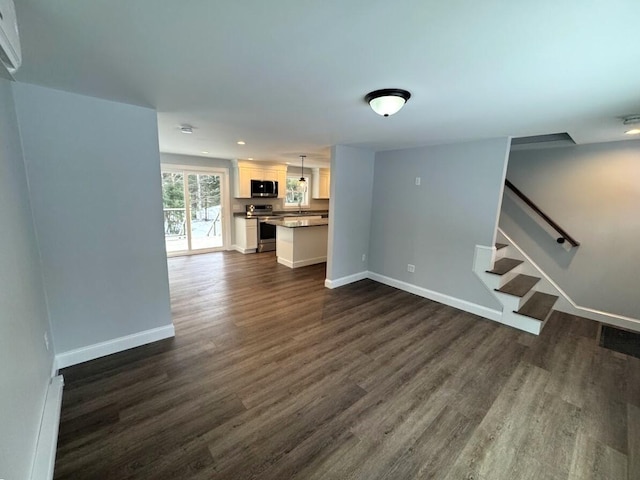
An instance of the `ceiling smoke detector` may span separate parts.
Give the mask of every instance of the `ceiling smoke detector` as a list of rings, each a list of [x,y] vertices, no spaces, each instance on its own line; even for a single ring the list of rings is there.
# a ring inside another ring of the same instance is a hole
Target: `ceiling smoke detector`
[[[184,134],[192,134],[193,132],[193,127],[190,125],[185,124],[180,126],[180,131]]]

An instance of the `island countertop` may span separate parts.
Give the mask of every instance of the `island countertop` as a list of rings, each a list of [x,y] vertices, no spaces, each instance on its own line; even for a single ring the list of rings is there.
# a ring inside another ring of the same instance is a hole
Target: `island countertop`
[[[313,227],[318,226],[327,226],[329,222],[328,219],[329,218],[315,219],[288,220],[286,218],[282,219],[269,220],[264,223],[276,226],[288,228]]]

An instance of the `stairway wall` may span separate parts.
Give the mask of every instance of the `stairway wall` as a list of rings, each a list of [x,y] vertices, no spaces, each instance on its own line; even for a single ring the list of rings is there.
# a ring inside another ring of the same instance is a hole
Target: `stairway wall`
[[[501,228],[580,306],[640,320],[640,304],[637,300],[637,288],[640,283],[640,256],[637,251],[640,231],[640,140],[559,148],[517,151],[510,153],[507,177],[545,212],[581,243],[580,247],[569,249],[559,245],[542,225],[533,213],[510,194],[505,191],[499,223]]]
[[[492,246],[495,240],[497,220],[507,157],[510,143],[508,137],[473,142],[380,152],[376,153],[372,219],[371,223],[369,271],[379,276],[443,295],[494,311],[501,307],[496,299],[481,283],[471,270],[476,245]],[[415,272],[408,272],[408,264],[415,265]],[[421,177],[420,186],[416,185],[415,177]]]

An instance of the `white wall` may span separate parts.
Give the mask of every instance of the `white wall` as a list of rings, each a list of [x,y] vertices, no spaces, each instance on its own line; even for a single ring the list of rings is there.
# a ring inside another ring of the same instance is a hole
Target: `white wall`
[[[640,140],[537,150],[513,151],[510,156],[507,177],[557,223],[582,244],[568,252],[538,224],[537,218],[506,194],[500,218],[500,225],[565,292],[580,306],[640,319],[640,303],[638,299],[638,287],[640,283]]]
[[[329,241],[326,279],[333,281],[352,275],[368,271],[369,237],[371,226],[371,212],[375,154],[370,150],[339,145],[332,147],[331,160],[331,184],[329,216]],[[362,261],[362,254],[367,255],[367,260]]]
[[[212,168],[223,168],[232,169],[232,164],[230,160],[217,158],[203,157],[196,156],[168,153],[160,152],[161,163],[164,164],[181,165]]]
[[[171,326],[167,269],[163,236],[163,221],[156,113],[152,110],[25,84],[16,84],[14,90],[37,234],[40,246],[50,317],[58,354],[157,328]]]
[[[0,78],[0,359],[0,479],[26,479],[30,476],[47,387],[49,383],[53,359],[53,344],[48,352],[43,341],[45,332],[51,337],[42,280],[41,268],[28,193],[28,189],[12,93],[12,85],[7,81]]]
[[[369,270],[389,278],[491,309],[498,309],[499,305],[472,272],[475,245],[491,246],[494,242],[503,182],[510,142],[508,137],[474,142],[376,153]],[[407,264],[415,264],[415,274],[407,271]],[[421,177],[421,186],[415,186],[415,177]]]

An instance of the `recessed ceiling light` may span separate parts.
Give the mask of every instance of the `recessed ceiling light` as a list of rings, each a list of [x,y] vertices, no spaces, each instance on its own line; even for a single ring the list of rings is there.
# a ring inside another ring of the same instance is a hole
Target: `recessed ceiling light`
[[[635,135],[640,134],[640,129],[632,129],[627,131],[626,130],[625,134],[630,135]]]
[[[254,158],[253,157],[249,157],[248,160],[254,160]]]
[[[209,152],[207,151],[203,151],[200,153],[204,154],[208,154]]]
[[[180,131],[184,134],[192,134],[193,132],[193,127],[190,125],[185,124],[180,126]]]
[[[241,141],[237,141],[237,144],[240,145],[244,145],[246,144],[245,141],[239,140]]]

